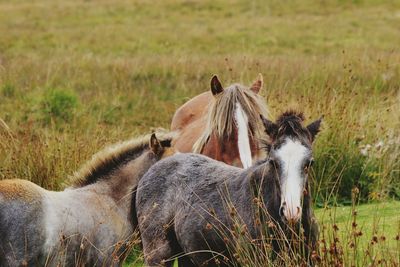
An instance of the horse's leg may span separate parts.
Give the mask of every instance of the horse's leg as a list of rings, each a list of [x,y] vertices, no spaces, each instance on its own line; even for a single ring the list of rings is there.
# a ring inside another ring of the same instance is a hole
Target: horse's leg
[[[154,239],[149,242],[143,240],[144,247],[143,245],[144,258],[146,266],[151,266],[149,267],[158,266],[163,266],[170,267],[173,265],[173,261],[172,257],[174,253],[173,249],[169,241],[167,240]]]
[[[162,224],[158,224],[161,220],[157,223],[148,225],[148,227],[143,231],[141,231],[142,244],[143,244],[144,259],[147,266],[165,266],[169,267],[173,266],[174,261],[173,256],[177,255],[180,251],[176,241],[175,231],[174,233],[173,227],[165,228]]]

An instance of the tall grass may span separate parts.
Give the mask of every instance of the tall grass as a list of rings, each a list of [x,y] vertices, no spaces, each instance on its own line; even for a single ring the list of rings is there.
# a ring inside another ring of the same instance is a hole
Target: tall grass
[[[51,62],[39,69],[34,61],[27,61],[22,64],[10,62],[2,72],[6,89],[12,84],[15,96],[2,98],[1,108],[4,122],[10,128],[3,138],[10,138],[11,130],[14,142],[4,141],[2,147],[3,168],[15,177],[30,177],[18,170],[18,166],[32,170],[43,168],[43,174],[35,171],[32,177],[52,177],[61,181],[95,151],[106,143],[147,131],[154,127],[167,127],[175,109],[191,96],[208,89],[210,74],[208,63],[215,68],[227,85],[235,80],[249,85],[259,71],[264,73],[266,84],[263,93],[274,117],[289,107],[304,111],[309,120],[324,116],[324,126],[315,148],[316,158],[314,196],[321,202],[350,200],[352,186],[360,188],[363,200],[385,197],[399,197],[400,141],[398,131],[400,124],[396,111],[400,110],[398,83],[399,66],[395,64],[400,58],[396,55],[376,58],[359,55],[348,56],[345,52],[338,58],[325,59],[315,58],[311,61],[304,58],[273,57],[241,58],[186,59],[177,63],[170,62],[169,58],[112,61],[99,63],[93,59],[87,59],[81,68],[60,63],[54,70]],[[34,159],[41,161],[14,165],[10,154],[17,160],[29,159],[38,151],[43,151]],[[49,95],[49,88],[69,88],[69,96]],[[385,73],[394,73],[391,79],[381,79]],[[24,69],[36,69],[35,74],[24,73]],[[81,79],[75,73],[85,73],[86,77]],[[49,168],[39,166],[49,164]],[[84,144],[84,149],[77,149]],[[51,164],[55,159],[58,164]],[[77,105],[77,98],[81,104]]]

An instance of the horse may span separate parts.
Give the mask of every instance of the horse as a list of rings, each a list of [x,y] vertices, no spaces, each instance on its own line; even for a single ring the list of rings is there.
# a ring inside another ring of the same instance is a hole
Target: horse
[[[261,117],[266,133],[272,141],[264,146],[267,156],[249,168],[244,169],[228,165],[199,154],[189,153],[178,153],[153,165],[140,181],[136,194],[136,215],[143,246],[145,262],[147,266],[172,266],[172,258],[177,257],[182,266],[228,266],[235,265],[234,243],[243,235],[249,235],[248,246],[268,235],[261,234],[268,220],[268,227],[276,227],[275,236],[271,241],[272,246],[271,258],[284,250],[279,240],[284,239],[286,244],[290,242],[290,237],[296,229],[303,229],[305,255],[301,258],[310,259],[311,252],[315,250],[318,236],[317,224],[314,220],[310,196],[308,192],[308,173],[312,163],[312,145],[319,130],[322,118],[310,123],[307,127],[303,126],[304,117],[301,112],[287,111],[279,116],[276,123]],[[277,235],[282,232],[285,238]],[[239,233],[233,230],[240,228]]]
[[[189,152],[200,153],[217,160],[222,161],[230,165],[247,168],[251,166],[254,159],[259,158],[259,139],[263,133],[259,113],[267,116],[268,112],[264,100],[258,94],[263,85],[263,79],[261,73],[252,86],[248,87],[236,83],[231,85],[224,89],[216,74],[211,78],[211,91],[202,93],[187,102],[176,111],[172,119],[171,126],[171,130],[178,133],[173,141],[173,145],[177,151],[186,153]]]
[[[130,239],[134,232],[134,228],[130,221],[130,192],[137,185],[140,178],[151,166],[162,158],[171,154],[174,150],[169,146],[173,135],[167,134],[157,134],[162,137],[158,140],[156,135],[152,134],[113,145],[99,152],[77,172],[73,175],[69,187],[60,192],[48,191],[26,180],[0,180],[0,266],[121,266],[130,246]]]

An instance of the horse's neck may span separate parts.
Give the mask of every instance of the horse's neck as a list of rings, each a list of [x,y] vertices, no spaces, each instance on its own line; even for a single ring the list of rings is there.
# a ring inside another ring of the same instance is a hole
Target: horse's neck
[[[238,149],[237,144],[237,140],[233,137],[227,138],[220,141],[216,135],[212,135],[207,143],[202,150],[202,154],[212,158],[216,160],[224,162],[230,165],[241,166],[240,158]]]
[[[138,158],[130,161],[122,166],[110,175],[111,177],[102,180],[93,185],[94,189],[99,192],[103,192],[116,201],[117,205],[122,206],[130,205],[131,197],[130,197],[132,189],[138,185],[139,180],[147,170],[148,168],[143,166],[147,164],[142,162],[143,155]]]
[[[253,197],[257,198],[265,204],[267,208],[272,207],[279,205],[280,201],[280,191],[278,183],[277,185],[276,171],[269,165],[270,164],[266,162],[252,167],[247,170],[245,170],[248,187]]]
[[[242,164],[239,148],[238,136],[236,132],[228,138],[223,138],[222,140],[215,135],[217,134],[212,134],[209,140],[205,145],[203,149],[202,154],[234,166],[243,167],[243,162]],[[250,151],[251,155],[247,155],[253,158],[257,158],[259,150],[257,143],[253,139],[252,137],[249,137],[250,147]]]
[[[230,201],[240,215],[244,223],[248,226],[251,233],[253,234],[257,232],[254,223],[255,216],[267,221],[266,216],[271,216],[277,221],[280,201],[278,191],[279,190],[274,182],[274,178],[270,168],[269,169],[268,163],[262,163],[241,171],[240,175],[234,177],[227,180],[223,187],[227,188]]]

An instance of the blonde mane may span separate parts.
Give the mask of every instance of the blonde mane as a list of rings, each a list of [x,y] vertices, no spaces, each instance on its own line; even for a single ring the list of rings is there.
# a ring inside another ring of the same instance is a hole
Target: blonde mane
[[[248,117],[250,133],[254,138],[259,139],[263,135],[264,129],[260,118],[260,114],[267,116],[268,114],[268,110],[262,97],[250,90],[249,88],[239,84],[234,84],[226,88],[225,88],[223,92],[216,96],[214,100],[210,105],[206,124],[206,128],[201,137],[197,140],[193,146],[193,153],[201,153],[204,147],[212,133],[215,133],[219,139],[229,137],[233,134],[235,122],[235,115],[236,103],[239,103]]]
[[[94,183],[103,178],[107,177],[113,171],[119,168],[123,164],[138,157],[139,156],[149,149],[149,143],[151,134],[148,134],[122,142],[117,143],[107,147],[93,155],[92,158],[88,161],[77,171],[70,178],[69,184],[73,187],[82,187]],[[170,142],[174,136],[173,132],[169,133],[165,132],[157,132],[156,135],[158,139],[161,143],[166,142]]]

